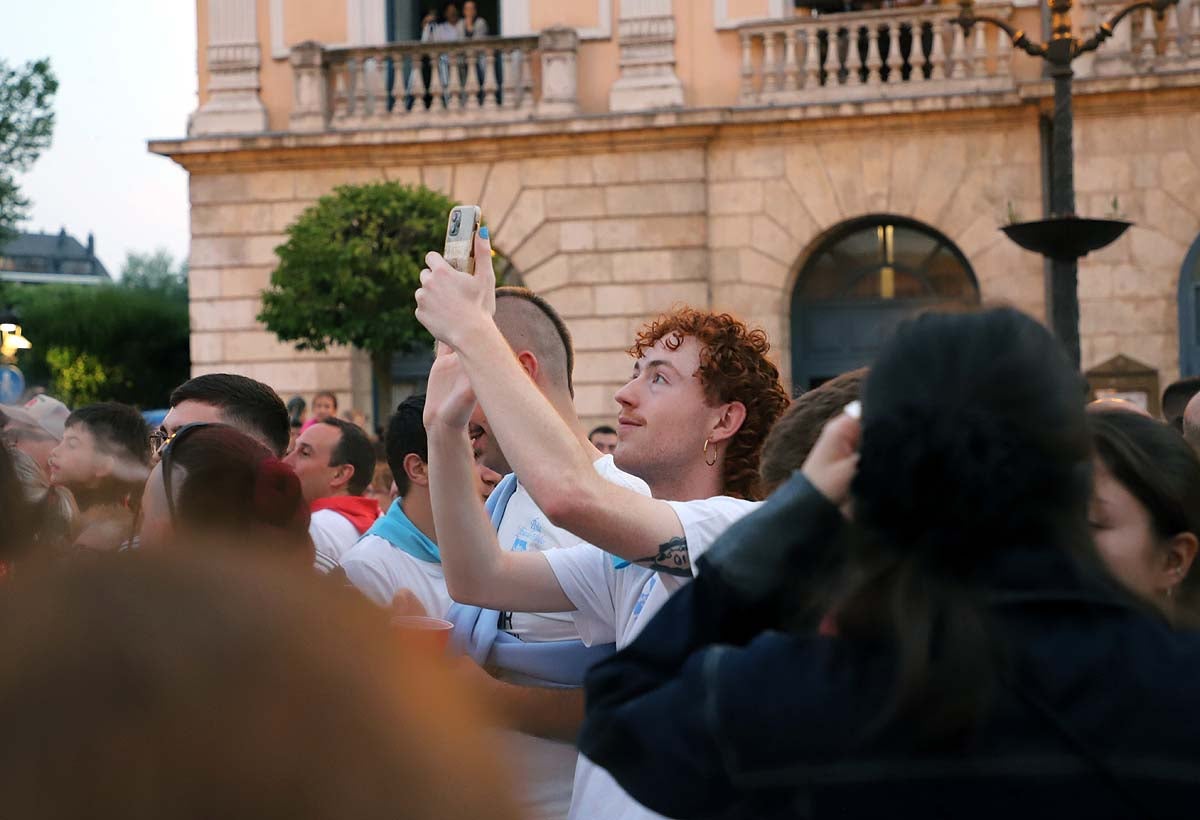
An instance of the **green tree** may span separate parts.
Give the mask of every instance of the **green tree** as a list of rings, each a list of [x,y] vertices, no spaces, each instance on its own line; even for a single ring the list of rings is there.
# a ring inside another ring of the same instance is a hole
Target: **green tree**
[[[12,67],[0,58],[0,245],[13,237],[15,225],[26,218],[29,202],[21,194],[13,174],[28,171],[43,149],[50,145],[54,124],[54,114],[51,107],[58,84],[47,59],[32,61],[18,67]]]
[[[295,342],[297,349],[325,350],[331,344],[354,345],[370,354],[379,395],[385,404],[391,396],[391,362],[393,355],[433,344],[431,338],[416,320],[414,296],[427,251],[443,247],[447,215],[453,204],[447,197],[426,188],[385,182],[354,186],[341,186],[309,208],[287,230],[287,241],[276,249],[280,261],[263,296],[263,309],[258,318],[283,341]],[[376,418],[387,418],[387,408],[376,407]]]
[[[189,376],[189,325],[186,292],[151,287],[62,285],[23,285],[9,289],[8,297],[20,311],[24,335],[32,341],[33,349],[21,352],[19,362],[30,384],[45,385],[52,394],[79,401],[116,400],[146,408],[164,407],[171,390]]]
[[[151,253],[127,252],[120,278],[120,286],[128,288],[162,290],[186,301],[187,297],[187,274],[188,270],[186,260],[177,266],[170,252],[162,247]]]

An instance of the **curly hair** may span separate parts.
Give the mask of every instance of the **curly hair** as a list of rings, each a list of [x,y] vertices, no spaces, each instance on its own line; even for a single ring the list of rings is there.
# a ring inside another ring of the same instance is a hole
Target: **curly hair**
[[[726,313],[719,314],[683,307],[662,315],[641,329],[628,353],[638,359],[661,339],[670,350],[676,350],[686,337],[695,337],[701,346],[699,376],[709,403],[716,404],[737,401],[746,407],[746,416],[740,428],[730,440],[724,462],[724,487],[727,494],[734,497],[756,500],[763,496],[758,467],[763,443],[770,429],[789,404],[788,394],[781,384],[779,370],[767,356],[770,346],[766,333],[760,329],[749,329],[745,323]]]

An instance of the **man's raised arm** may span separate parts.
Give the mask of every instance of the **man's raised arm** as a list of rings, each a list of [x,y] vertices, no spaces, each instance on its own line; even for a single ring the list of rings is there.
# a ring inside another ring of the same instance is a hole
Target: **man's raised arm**
[[[492,609],[528,612],[570,611],[574,608],[562,590],[550,566],[540,553],[516,553],[503,551],[474,486],[475,476],[474,460],[466,426],[476,400],[453,352],[443,350],[436,360],[429,378],[425,414],[429,461],[430,497],[447,591],[457,602]]]
[[[476,274],[472,276],[456,271],[434,252],[426,256],[430,269],[422,272],[422,287],[417,294],[417,317],[436,338],[454,348],[506,457],[535,502],[553,523],[616,555],[660,571],[690,576],[690,565],[682,526],[670,506],[608,481],[598,474],[572,431],[521,368],[493,320],[495,278],[490,261],[490,242],[481,237],[476,244]]]

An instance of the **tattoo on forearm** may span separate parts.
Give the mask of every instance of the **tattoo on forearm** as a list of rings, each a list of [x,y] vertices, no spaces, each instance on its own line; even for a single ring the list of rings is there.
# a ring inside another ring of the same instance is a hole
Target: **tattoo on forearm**
[[[656,555],[638,560],[633,563],[647,567],[655,571],[676,576],[691,577],[690,560],[686,538],[681,536],[673,538],[660,546]]]

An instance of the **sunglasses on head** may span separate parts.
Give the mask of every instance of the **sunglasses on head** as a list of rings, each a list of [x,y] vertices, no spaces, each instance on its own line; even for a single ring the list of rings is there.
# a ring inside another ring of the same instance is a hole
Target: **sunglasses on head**
[[[171,460],[171,455],[180,444],[184,440],[194,431],[203,428],[228,426],[212,422],[197,422],[181,426],[172,433],[168,434],[161,430],[152,435],[152,443],[156,438],[161,439],[161,445],[155,446],[154,451],[160,460],[163,482],[169,515],[173,524],[176,520],[177,515],[172,483],[173,466]]]

